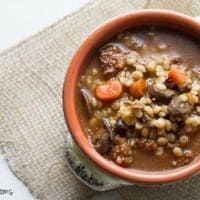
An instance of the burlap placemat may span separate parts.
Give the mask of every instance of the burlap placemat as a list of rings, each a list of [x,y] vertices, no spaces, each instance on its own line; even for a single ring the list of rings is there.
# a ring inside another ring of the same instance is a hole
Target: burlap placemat
[[[71,173],[65,165],[65,140],[68,133],[63,117],[62,106],[62,89],[64,76],[70,59],[77,48],[83,40],[95,27],[111,17],[133,10],[145,8],[163,8],[175,10],[194,16],[200,14],[200,2],[189,0],[123,0],[93,0],[78,11],[66,17],[34,36],[24,41],[18,45],[0,54],[0,146],[7,159],[9,165],[12,170],[17,176],[21,180],[27,185],[32,192],[34,196],[40,199],[50,199],[54,200],[69,199],[88,199],[94,192],[79,182]],[[178,184],[153,188],[147,186],[143,187],[135,186],[122,188],[117,190],[122,199],[200,199],[200,177],[196,177],[188,181]]]

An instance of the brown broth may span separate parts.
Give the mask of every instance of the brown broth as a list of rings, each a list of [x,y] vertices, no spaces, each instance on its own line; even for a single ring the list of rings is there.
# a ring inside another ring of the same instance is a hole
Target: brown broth
[[[194,65],[200,65],[200,50],[199,41],[193,39],[188,36],[176,31],[163,28],[156,27],[153,31],[156,37],[153,37],[148,35],[149,28],[145,27],[132,30],[130,32],[134,34],[134,36],[140,39],[145,43],[148,48],[140,52],[143,57],[147,59],[153,56],[153,57],[157,58],[165,56],[170,59],[175,56],[180,56],[183,60],[183,64],[187,65],[191,70]],[[133,168],[151,171],[170,169],[172,167],[170,162],[174,160],[174,156],[166,151],[162,157],[157,157],[151,152],[147,152],[140,149],[134,149],[134,161],[130,168]],[[85,86],[94,93],[95,85],[105,80],[103,76],[103,71],[101,67],[100,62],[98,58],[99,54],[98,50],[94,55],[89,64],[86,68],[83,74],[91,77],[91,87]],[[91,127],[86,109],[79,92],[79,86],[77,89],[77,110],[80,122],[83,129],[85,133],[90,141],[90,135],[88,135],[87,130],[90,129],[94,132],[102,127],[101,123],[93,127]],[[196,157],[200,152],[200,134],[198,130],[196,133],[192,133],[190,140],[190,142],[186,147],[186,149],[191,149]],[[159,51],[155,49],[160,43],[165,43],[167,46],[167,50]],[[110,107],[110,103],[106,103],[103,107],[108,109]],[[97,75],[93,75],[93,69],[97,70]],[[116,41],[115,37],[112,41]],[[115,116],[115,113],[110,114]]]

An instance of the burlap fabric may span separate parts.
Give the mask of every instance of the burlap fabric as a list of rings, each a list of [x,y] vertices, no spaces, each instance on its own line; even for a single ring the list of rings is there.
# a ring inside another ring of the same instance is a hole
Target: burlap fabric
[[[95,192],[85,186],[74,177],[65,165],[65,140],[68,133],[63,117],[62,106],[62,89],[64,76],[70,60],[73,54],[85,37],[97,26],[109,18],[126,12],[144,8],[162,8],[176,10],[192,16],[200,15],[200,2],[189,0],[93,0],[78,11],[66,17],[34,36],[0,54],[0,146],[7,159],[9,165],[12,170],[29,188],[37,199],[50,199],[54,200],[71,199],[87,199]],[[122,199],[178,199],[200,199],[200,177],[198,176],[187,181],[172,185],[152,188],[147,186],[143,187],[138,186],[124,187],[116,190]]]

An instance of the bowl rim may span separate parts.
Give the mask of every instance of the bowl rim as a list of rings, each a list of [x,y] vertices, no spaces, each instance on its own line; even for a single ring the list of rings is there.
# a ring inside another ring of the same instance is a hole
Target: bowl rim
[[[159,18],[165,18],[177,21],[177,23],[183,22],[186,26],[190,26],[190,29],[194,29],[196,33],[200,33],[200,23],[196,20],[189,16],[184,15],[174,11],[164,10],[145,9],[128,13],[112,18],[96,28],[83,42],[75,53],[69,65],[65,78],[63,88],[63,108],[64,116],[70,132],[73,138],[85,155],[96,164],[101,168],[110,173],[125,180],[131,181],[133,182],[153,184],[166,183],[179,180],[195,174],[200,171],[200,159],[195,159],[193,162],[186,166],[177,168],[172,170],[151,172],[143,170],[133,169],[130,170],[119,166],[107,160],[96,151],[85,136],[77,116],[76,111],[75,99],[76,82],[81,69],[81,66],[84,65],[84,60],[86,60],[86,57],[92,50],[95,45],[94,43],[103,39],[104,35],[115,28],[120,24],[122,24],[128,20],[143,19],[151,17],[155,20]],[[171,27],[170,22],[167,26]]]

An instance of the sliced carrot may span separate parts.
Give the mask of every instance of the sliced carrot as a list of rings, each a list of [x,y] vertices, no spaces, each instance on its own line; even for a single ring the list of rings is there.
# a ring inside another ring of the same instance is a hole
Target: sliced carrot
[[[180,70],[173,68],[175,69],[171,69],[168,73],[168,77],[177,85],[178,85],[182,84],[186,82],[186,78],[185,74],[183,74]]]
[[[132,96],[138,98],[138,97],[142,97],[146,88],[146,83],[144,79],[140,79],[135,82],[133,84],[130,88],[130,92]]]
[[[122,87],[121,83],[117,80],[116,79],[113,79],[109,80],[103,84],[96,87],[96,96],[101,100],[107,101],[111,100],[115,100],[115,99],[119,98],[122,92]]]

